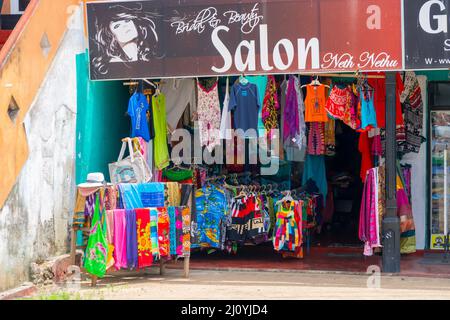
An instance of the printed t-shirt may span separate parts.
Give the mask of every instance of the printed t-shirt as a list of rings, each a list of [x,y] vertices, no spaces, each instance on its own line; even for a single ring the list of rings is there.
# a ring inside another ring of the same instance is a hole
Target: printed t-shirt
[[[154,162],[155,167],[159,170],[163,169],[169,165],[169,156],[167,138],[166,108],[165,107],[165,98],[164,94],[160,93],[159,95],[152,97],[153,118],[155,131],[154,146]]]
[[[136,93],[130,98],[127,112],[131,119],[132,124],[131,127],[131,137],[142,137],[147,143],[150,139],[149,127],[147,120],[147,113],[149,110],[149,105],[146,97],[141,93]]]
[[[233,85],[230,99],[229,108],[230,111],[234,111],[234,123],[235,129],[241,129],[245,132],[249,129],[257,130],[258,126],[258,113],[261,108],[257,86],[249,82],[245,85],[238,83]]]

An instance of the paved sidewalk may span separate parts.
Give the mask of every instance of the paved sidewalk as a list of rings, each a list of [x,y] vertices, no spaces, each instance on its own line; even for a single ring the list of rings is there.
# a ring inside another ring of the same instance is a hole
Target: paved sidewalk
[[[198,299],[202,300],[215,299],[223,300],[246,299],[388,299],[450,299],[450,279],[434,278],[422,278],[391,276],[380,276],[380,288],[371,289],[367,287],[368,276],[335,274],[318,274],[287,272],[240,272],[196,270],[192,271],[189,279],[184,279],[180,270],[167,270],[167,274],[163,277],[159,275],[157,268],[146,271],[136,272],[121,272],[99,280],[97,288],[91,288],[87,280],[82,282],[80,290],[73,291],[73,296],[82,299],[149,299],[154,300],[177,299]],[[34,297],[42,297],[47,293],[41,292]]]

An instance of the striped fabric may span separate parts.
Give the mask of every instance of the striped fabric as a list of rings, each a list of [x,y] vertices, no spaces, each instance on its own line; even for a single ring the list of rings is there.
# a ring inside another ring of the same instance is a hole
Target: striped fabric
[[[150,211],[150,226],[151,246],[151,251],[154,258],[159,258],[159,254],[158,235],[158,210],[155,208],[151,208]]]
[[[177,244],[176,241],[176,208],[172,206],[168,208],[169,221],[170,225],[169,236],[170,234],[170,255],[176,255]]]

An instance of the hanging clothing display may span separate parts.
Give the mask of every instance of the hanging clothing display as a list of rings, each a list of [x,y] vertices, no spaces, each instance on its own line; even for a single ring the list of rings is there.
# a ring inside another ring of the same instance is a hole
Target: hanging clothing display
[[[324,156],[317,156],[308,154],[306,157],[304,169],[303,174],[302,184],[305,185],[307,184],[308,180],[314,181],[316,185],[323,197],[324,205],[326,200],[328,190],[326,173],[325,160]]]
[[[328,119],[330,120],[326,122],[324,126],[324,139],[325,151],[325,155],[330,156],[334,156],[335,154],[336,141],[335,140],[335,120],[331,118]]]
[[[368,85],[374,89],[374,105],[376,113],[377,123],[377,128],[385,128],[386,126],[385,119],[386,115],[385,111],[386,105],[386,78],[368,78]],[[372,75],[385,77],[385,72],[372,72],[367,75]]]
[[[279,107],[278,95],[277,91],[278,91],[277,85],[274,76],[269,76],[268,79],[267,89],[266,91],[262,109],[262,118],[264,125],[265,129],[270,138],[272,135],[272,130],[278,128],[278,121],[279,117],[278,117],[280,106]]]
[[[137,236],[138,248],[138,268],[143,268],[151,266],[153,262],[153,259],[151,249],[151,244],[150,221],[150,209],[135,209],[136,215]]]
[[[126,243],[127,245],[126,230],[126,213],[124,209],[114,209],[114,252],[115,267],[118,271],[123,268],[127,268],[128,264],[127,259],[127,248]]]
[[[138,191],[138,196],[139,194],[140,201],[132,206],[128,206],[127,208],[131,208],[154,207],[163,207],[165,204],[165,185],[162,183],[142,183],[135,186]]]
[[[298,202],[292,201],[282,201],[278,206],[276,218],[273,242],[274,248],[277,251],[295,251],[302,245],[302,213],[301,206]]]
[[[166,98],[167,124],[171,131],[175,130],[183,114],[188,107],[191,120],[197,106],[195,91],[196,83],[194,78],[187,78],[185,79],[164,79],[160,86],[160,90]]]
[[[362,132],[360,135],[358,146],[358,150],[360,151],[361,155],[361,166],[360,175],[361,181],[365,181],[367,171],[374,167],[373,165],[371,147],[371,140],[369,139],[368,132]]]
[[[264,75],[260,75],[256,76],[249,76],[245,78],[249,81],[249,83],[256,85],[258,94],[258,100],[260,108],[259,107],[258,114],[258,123],[257,121],[258,136],[262,136],[264,135],[265,125],[263,119],[262,112],[262,108],[266,94],[268,83],[269,81],[268,76]]]
[[[107,210],[106,213],[106,236],[108,244],[107,270],[108,269],[113,266],[115,262],[114,259],[113,255],[114,249],[114,211],[112,210]]]
[[[297,135],[295,143],[296,143],[299,149],[302,149],[305,144],[306,134],[306,130],[305,115],[304,117],[305,111],[305,107],[302,89],[301,90],[301,85],[300,81],[297,76],[296,78],[294,75],[294,83],[297,97],[298,113],[299,120],[298,123],[298,135]]]
[[[105,275],[106,272],[108,251],[108,245],[106,237],[106,229],[105,231],[106,224],[103,222],[105,218],[104,215],[105,215],[104,208],[102,215],[100,212],[100,197],[98,194],[96,197],[93,217],[92,220],[92,226],[90,230],[90,234],[86,251],[86,255],[84,258],[84,267],[89,273],[101,278]]]
[[[405,254],[416,252],[416,245],[415,226],[412,209],[411,200],[411,194],[409,193],[411,189],[410,182],[411,184],[411,170],[410,166],[401,167],[397,163],[397,172],[396,187],[397,193],[397,211],[400,221],[400,253]]]
[[[146,97],[144,94],[136,92],[132,96],[129,101],[129,104],[127,112],[131,119],[131,137],[142,137],[147,143],[150,139],[149,127],[147,119],[147,113],[149,110],[149,105]]]
[[[258,126],[258,113],[261,108],[257,86],[249,82],[246,84],[242,84],[238,82],[232,86],[229,108],[230,111],[234,111],[234,130],[240,129],[245,132],[251,128],[257,132]]]
[[[364,90],[360,89],[361,112],[361,129],[366,131],[366,128],[377,128],[377,122],[376,115],[374,107],[374,96],[373,89],[368,90]]]
[[[400,143],[398,147],[398,153],[405,154],[410,152],[419,153],[421,145],[426,139],[422,136],[423,126],[423,105],[421,89],[414,72],[410,71],[405,73],[404,88],[405,88],[400,97],[400,101],[403,103],[404,109],[405,136],[405,140]]]
[[[168,149],[167,130],[166,113],[165,98],[164,94],[160,93],[160,94],[152,96],[152,106],[154,118],[155,136],[153,147],[154,161],[154,165],[157,170],[161,170],[168,166],[170,161]]]
[[[335,85],[331,91],[326,103],[325,109],[333,118],[343,120],[345,116],[345,110],[351,98],[350,93],[347,87],[342,89]]]
[[[230,100],[229,83],[229,77],[227,77],[226,82],[225,97],[223,103],[223,107],[221,119],[220,130],[220,139],[224,139],[228,140],[232,139],[232,135],[231,112],[229,109]]]
[[[299,138],[300,134],[300,130],[299,117],[298,112],[299,112],[297,92],[295,88],[295,80],[293,76],[290,76],[287,86],[286,103],[284,108],[283,127],[283,139],[284,143],[290,145]]]
[[[307,125],[308,139],[307,154],[312,155],[324,155],[326,150],[325,135],[325,122],[308,122]]]
[[[378,205],[378,168],[373,168],[367,171],[367,175],[365,181],[360,213],[359,232],[359,239],[364,242],[364,255],[369,256],[373,255],[373,248],[381,247]]]
[[[90,273],[102,277],[113,265],[117,270],[146,268],[167,260],[189,257],[194,250],[205,251],[208,255],[225,253],[234,254],[244,246],[265,246],[284,257],[303,258],[303,252],[309,253],[309,246],[335,247],[336,243],[347,246],[363,242],[363,255],[370,256],[382,249],[382,220],[386,210],[384,151],[385,146],[386,80],[368,78],[360,73],[341,77],[331,74],[319,76],[309,84],[302,86],[305,76],[279,75],[231,77],[232,85],[229,78],[207,78],[208,85],[203,85],[204,79],[165,79],[148,94],[133,93],[127,105],[132,124],[131,137],[134,151],[139,152],[153,166],[154,174],[152,182],[111,184],[78,192],[73,224],[90,231],[84,264]],[[423,142],[424,100],[415,72],[406,72],[403,77],[397,72],[396,95],[396,140],[399,158],[408,153],[418,153]],[[399,165],[397,177],[397,213],[400,219],[401,254],[415,252],[416,242],[411,196],[411,167]],[[177,128],[187,130],[196,137],[189,145],[198,146],[198,138],[202,148],[227,162],[208,165],[196,162],[201,155],[179,154],[184,159],[194,160],[194,164],[181,164],[169,158],[169,150],[176,151],[181,142],[168,144],[168,136]],[[280,145],[258,141],[258,148],[253,149],[253,141],[267,139],[239,139],[233,136],[233,129],[252,135],[270,138],[280,129]],[[277,172],[271,176],[261,172],[274,162],[265,163],[262,156],[254,165],[251,150],[267,152],[267,156],[278,163]],[[348,232],[343,239],[336,239],[337,232]],[[353,228],[353,234],[342,226]],[[359,217],[352,214],[359,209]],[[223,149],[222,140],[228,148]]]
[[[158,210],[155,208],[150,208],[150,223],[151,243],[151,250],[153,258],[154,259],[158,258],[160,257],[159,252],[159,244],[158,223]]]
[[[344,115],[342,121],[348,126],[354,130],[356,130],[360,127],[361,123],[360,119],[358,115],[358,111],[359,97],[358,97],[356,88],[353,84],[352,86],[348,86],[347,89],[349,93],[349,100],[348,100],[344,110]]]
[[[162,257],[168,257],[170,254],[170,222],[167,208],[161,207],[162,208],[157,208],[158,212],[158,226],[157,224],[158,232],[158,236],[159,256]]]
[[[168,200],[164,202],[166,207],[173,206],[171,207],[176,207],[180,206],[181,202],[181,190],[179,184],[176,182],[168,182],[165,184],[166,188],[166,194],[165,199],[167,199]]]
[[[399,146],[405,143],[406,139],[405,126],[402,107],[401,102],[401,96],[404,91],[404,85],[403,80],[399,72],[396,75],[396,135],[397,145]]]
[[[325,108],[326,102],[325,91],[326,87],[322,84],[317,86],[311,85],[307,85],[307,92],[305,100],[305,122],[327,122],[328,118],[327,113]]]
[[[226,231],[226,225],[224,222],[228,210],[227,197],[224,189],[213,185],[204,186],[196,191],[195,195],[196,201],[197,223],[197,236],[198,242],[191,245],[194,247],[208,247],[212,248],[223,249],[224,243],[224,238]]]
[[[127,239],[126,237],[127,249],[127,261],[129,269],[133,269],[137,268],[138,264],[138,255],[137,234],[136,217],[136,213],[134,209],[126,209],[126,231]]]
[[[216,146],[220,145],[220,120],[221,122],[220,104],[218,90],[218,81],[216,81],[212,87],[208,90],[197,80],[198,103],[197,108],[199,132],[200,134],[200,140],[201,146],[205,146],[210,153]]]

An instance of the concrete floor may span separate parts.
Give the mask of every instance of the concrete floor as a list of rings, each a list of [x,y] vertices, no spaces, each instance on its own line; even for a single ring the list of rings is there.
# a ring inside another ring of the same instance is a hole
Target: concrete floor
[[[159,276],[159,269],[155,268],[138,272],[120,272],[110,275],[99,281],[96,288],[90,287],[90,283],[87,279],[80,284],[80,289],[72,288],[72,292],[82,299],[114,299],[125,300],[130,299],[137,300],[142,299],[155,300],[178,299],[189,300],[193,299],[206,300],[212,299],[225,300],[250,299],[300,299],[304,300],[317,299],[442,299],[450,299],[450,279],[391,276],[370,277],[369,275],[317,273],[291,271],[265,272],[192,270],[189,279],[183,279],[181,270],[168,269],[165,276]],[[42,291],[35,296],[41,296],[50,293]]]
[[[306,271],[322,271],[356,273],[366,273],[369,268],[377,266],[381,269],[382,263],[381,254],[368,257],[363,256],[363,249],[346,247],[340,248],[312,247],[309,255],[305,254],[303,259],[288,258],[284,260],[279,253],[275,253],[271,247],[267,246],[241,247],[235,256],[220,252],[209,254],[205,252],[196,252],[191,255],[191,270],[227,270],[231,268],[257,270],[267,270]],[[400,275],[414,277],[429,277],[450,278],[450,263],[444,264],[439,263],[441,256],[438,256],[438,260],[428,258],[438,253],[419,251],[413,254],[402,255],[401,260],[401,271]]]

